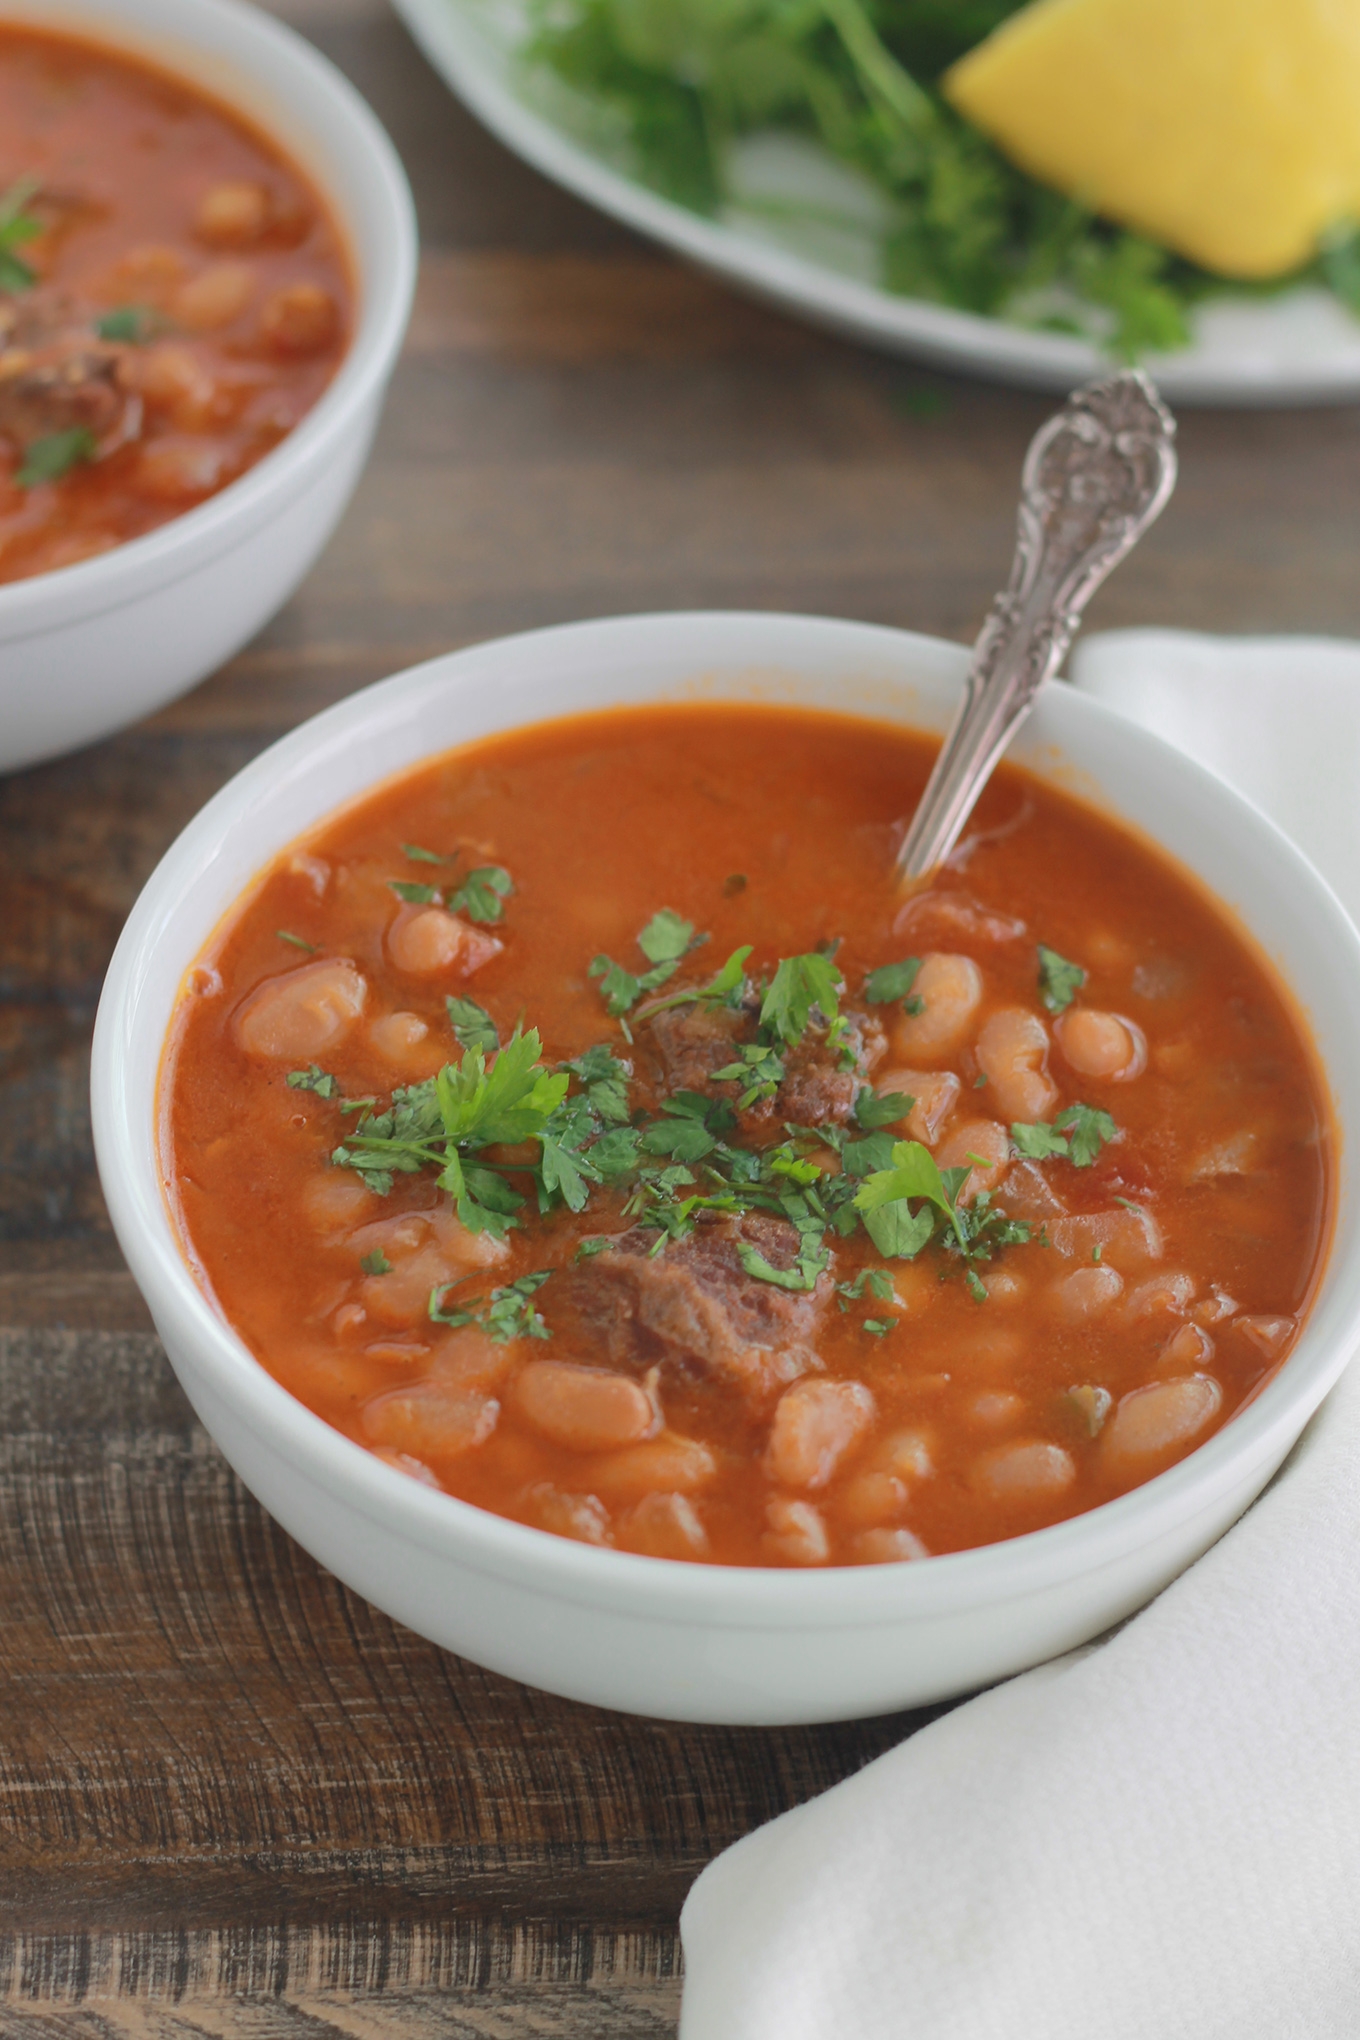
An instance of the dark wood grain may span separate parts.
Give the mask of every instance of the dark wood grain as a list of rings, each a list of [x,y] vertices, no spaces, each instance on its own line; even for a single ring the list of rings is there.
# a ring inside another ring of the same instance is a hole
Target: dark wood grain
[[[379,0],[280,0],[369,96],[399,142],[417,193],[426,249],[416,315],[371,465],[337,537],[292,604],[232,665],[150,722],[95,749],[0,783],[0,1326],[0,1763],[0,2032],[280,2035],[417,2033],[482,2040],[652,2040],[675,2031],[678,1907],[691,1878],[719,1847],[866,1762],[914,1727],[911,1718],[766,1734],[635,1721],[555,1701],[450,1658],[387,1621],[325,1574],[261,1513],[220,1460],[175,1386],[113,1241],[93,1170],[85,1089],[89,1036],[101,978],[124,915],[161,852],[206,797],[271,740],[320,707],[409,662],[486,635],[615,610],[708,605],[818,609],[967,638],[1008,564],[1018,464],[1045,400],[925,372],[808,331],[675,264],[516,164],[455,105]],[[1234,630],[1360,631],[1360,410],[1184,417],[1181,488],[1165,519],[1094,605],[1091,624],[1156,623]]]

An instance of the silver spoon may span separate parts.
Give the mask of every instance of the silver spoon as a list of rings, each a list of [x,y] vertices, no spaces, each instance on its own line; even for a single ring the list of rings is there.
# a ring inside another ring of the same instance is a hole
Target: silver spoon
[[[996,597],[977,642],[958,711],[898,855],[897,871],[904,884],[923,879],[947,858],[1002,753],[1042,685],[1059,667],[1090,598],[1158,516],[1176,481],[1175,421],[1145,374],[1131,369],[1087,385],[1038,431],[1028,450],[1022,474],[1017,544],[1008,588]]]

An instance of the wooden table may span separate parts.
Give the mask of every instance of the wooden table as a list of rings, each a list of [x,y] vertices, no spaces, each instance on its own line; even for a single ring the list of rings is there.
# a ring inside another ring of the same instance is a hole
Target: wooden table
[[[87,1044],[102,973],[125,913],[165,846],[211,792],[274,737],[347,691],[431,653],[508,630],[613,611],[715,605],[822,610],[968,638],[1009,561],[1017,467],[1044,400],[947,379],[828,340],[746,305],[595,216],[510,159],[455,105],[378,0],[280,0],[368,95],[404,153],[419,203],[426,251],[417,313],[374,458],[342,529],[298,596],[257,643],[183,702],[109,744],[0,783],[0,1577],[0,2029],[246,2035],[407,2032],[632,2040],[673,2033],[679,1993],[676,1913],[695,1872],[737,1835],[849,1773],[919,1725],[915,1716],[765,1734],[631,1720],[552,1700],[442,1654],[355,1599],[286,1538],[242,1490],[190,1414],[113,1242],[93,1169],[86,1099]],[[1160,526],[1097,604],[1091,622],[1360,633],[1360,411],[1184,417],[1181,490]]]

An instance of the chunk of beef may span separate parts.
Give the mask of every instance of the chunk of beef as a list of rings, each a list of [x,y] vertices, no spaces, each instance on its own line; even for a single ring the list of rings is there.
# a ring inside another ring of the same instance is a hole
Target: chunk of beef
[[[636,1227],[616,1239],[612,1251],[596,1256],[572,1278],[572,1300],[591,1333],[604,1347],[612,1363],[642,1371],[665,1362],[722,1379],[753,1400],[763,1400],[791,1380],[822,1365],[809,1341],[834,1289],[830,1275],[822,1275],[814,1292],[791,1292],[745,1273],[737,1248],[744,1243],[756,1249],[775,1269],[786,1270],[796,1262],[799,1237],[789,1223],[756,1212],[735,1216],[705,1215],[688,1236],[655,1252],[657,1233]]]
[[[786,1075],[773,1099],[763,1100],[743,1115],[743,1132],[758,1137],[762,1127],[777,1128],[787,1121],[798,1125],[843,1124],[850,1118],[859,1088],[885,1051],[886,1037],[877,1018],[848,1014],[842,1045],[834,1050],[828,1046],[824,1029],[810,1028],[803,1040],[782,1052]],[[740,1096],[738,1082],[715,1082],[715,1073],[737,1059],[741,1046],[757,1039],[759,1004],[752,999],[735,1009],[703,1000],[657,1012],[649,1023],[664,1093],[687,1090],[709,1095]],[[842,1069],[844,1047],[854,1055],[853,1068]]]
[[[734,1061],[740,1044],[755,1039],[755,1016],[746,1007],[735,1009],[703,1000],[657,1011],[647,1023],[660,1067],[663,1089],[668,1095],[680,1089],[716,1095],[713,1073]]]
[[[0,433],[24,453],[37,440],[75,429],[87,430],[103,450],[134,436],[140,428],[141,401],[124,387],[121,377],[122,350],[96,337],[91,315],[52,293],[36,292],[19,299],[0,302]]]
[[[829,1050],[825,1037],[810,1033],[784,1054],[786,1074],[773,1102],[779,1120],[812,1128],[827,1123],[844,1125],[851,1117],[859,1090],[886,1051],[886,1035],[876,1017],[848,1014],[841,1049]],[[852,1053],[855,1061],[849,1070],[842,1067],[844,1048]]]

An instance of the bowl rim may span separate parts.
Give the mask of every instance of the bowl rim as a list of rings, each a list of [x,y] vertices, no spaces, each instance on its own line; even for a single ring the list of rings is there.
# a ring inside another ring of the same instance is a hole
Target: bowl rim
[[[356,315],[348,346],[327,386],[305,416],[261,459],[213,496],[104,554],[0,585],[0,641],[15,642],[49,628],[117,609],[247,540],[267,511],[274,515],[303,492],[318,465],[388,377],[405,333],[416,282],[418,249],[413,197],[396,149],[370,106],[334,64],[294,29],[241,0],[158,0],[40,0],[0,0],[0,24],[71,37],[152,63],[240,115],[314,183],[340,233],[351,275]],[[350,169],[363,180],[379,219],[365,232],[321,166],[343,150]],[[285,135],[243,95],[252,84],[303,124],[299,137]],[[184,64],[188,54],[227,59],[233,75],[208,83]],[[160,15],[174,25],[152,42],[152,26]],[[336,129],[327,142],[323,123]]]
[[[962,646],[922,634],[830,618],[762,612],[699,612],[616,617],[519,633],[447,653],[359,690],[282,737],[219,790],[166,851],[131,912],[109,967],[96,1021],[92,1060],[93,1131],[100,1173],[117,1235],[159,1328],[192,1348],[194,1370],[268,1453],[296,1466],[348,1509],[435,1555],[574,1603],[708,1627],[831,1628],[963,1613],[1097,1572],[1211,1508],[1253,1468],[1276,1463],[1343,1370],[1360,1335],[1360,1253],[1360,1199],[1337,1195],[1327,1260],[1301,1338],[1286,1363],[1223,1428],[1175,1465],[1127,1493],[1055,1525],[995,1543],[915,1562],[796,1571],[664,1560],[574,1543],[420,1485],[335,1429],[281,1387],[219,1314],[191,1274],[162,1192],[154,1123],[138,1125],[122,1075],[130,1060],[153,1053],[136,1021],[161,921],[182,905],[217,847],[252,827],[268,794],[325,756],[361,746],[365,729],[427,695],[485,686],[489,668],[509,662],[540,682],[555,660],[614,654],[631,640],[635,665],[653,649],[671,659],[679,635],[695,642],[692,670],[749,668],[761,642],[792,639],[845,665],[881,659],[914,662],[927,685],[964,678],[969,656]],[[1194,759],[1092,698],[1058,685],[1047,692],[1050,718],[1115,731],[1133,770],[1141,753],[1181,774],[1198,801],[1262,844],[1326,924],[1329,960],[1349,974],[1360,998],[1360,936],[1326,881],[1266,814]],[[269,828],[251,870],[261,872],[288,841],[365,794],[361,788],[279,833]],[[182,956],[186,970],[221,920],[220,909],[198,925]],[[1317,1055],[1343,1148],[1347,1134],[1331,1072]],[[552,719],[542,712],[496,720],[507,731]],[[402,768],[386,767],[364,782],[370,792]],[[166,1034],[158,1027],[153,1052],[159,1069]],[[714,639],[733,647],[724,658],[711,648]]]

